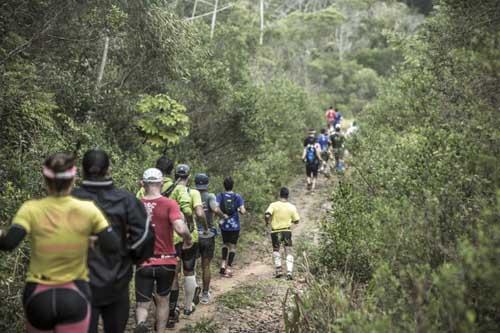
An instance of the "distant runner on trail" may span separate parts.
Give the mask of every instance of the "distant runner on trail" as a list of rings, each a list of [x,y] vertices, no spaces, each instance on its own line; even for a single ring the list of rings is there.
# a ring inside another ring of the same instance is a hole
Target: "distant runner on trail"
[[[288,188],[282,187],[280,190],[280,200],[270,204],[265,213],[265,218],[266,226],[271,224],[271,236],[273,251],[273,259],[276,271],[275,278],[279,278],[283,275],[280,250],[280,245],[283,244],[286,261],[287,276],[287,280],[292,280],[294,258],[292,252],[292,238],[291,223],[295,224],[299,223],[300,217],[295,206],[288,202],[289,192]]]
[[[99,150],[88,150],[83,157],[83,180],[81,186],[72,191],[72,195],[76,198],[93,201],[103,212],[120,242],[120,252],[112,256],[102,253],[99,245],[89,249],[88,258],[88,263],[90,275],[90,285],[92,293],[92,312],[89,333],[97,333],[99,320],[102,316],[104,333],[121,333],[125,331],[129,316],[129,284],[133,275],[133,264],[151,255],[154,245],[154,234],[150,229],[146,211],[143,204],[131,193],[114,187],[112,179],[109,175],[110,160],[106,152]],[[141,253],[144,249],[146,253]]]
[[[333,154],[335,159],[335,166],[338,172],[339,171],[343,171],[343,166],[342,161],[344,153],[344,144],[345,138],[341,131],[341,127],[339,123],[335,128],[335,133],[330,136],[330,140],[332,145]]]
[[[223,239],[222,254],[222,259],[220,269],[220,274],[226,277],[232,277],[232,266],[236,252],[236,247],[240,232],[240,219],[239,214],[245,214],[246,210],[244,206],[244,201],[241,195],[233,192],[234,182],[231,177],[226,177],[224,180],[224,186],[225,192],[217,194],[216,199],[221,211],[229,217],[223,219],[220,223],[221,234]]]
[[[169,197],[169,190],[172,191],[174,186],[174,182],[170,176],[172,172],[174,166],[174,162],[165,156],[161,156],[156,162],[156,168],[160,170],[163,175],[163,179],[162,194]],[[136,195],[140,200],[144,196],[145,192],[144,187],[141,186]]]
[[[178,320],[179,322],[177,304],[179,293],[179,275],[182,265],[182,272],[184,276],[184,315],[189,316],[196,310],[192,303],[198,304],[201,288],[197,285],[195,273],[195,268],[198,250],[198,229],[195,224],[194,215],[198,218],[199,222],[205,224],[206,222],[200,193],[196,190],[188,188],[188,184],[190,175],[190,167],[185,164],[178,164],[175,170],[175,186],[169,197],[173,199],[179,204],[181,210],[184,215],[187,226],[192,236],[193,242],[192,248],[188,251],[183,250],[181,241],[178,237],[174,238],[177,254],[180,258],[182,262],[178,262],[169,302],[170,314],[167,328],[173,328]]]
[[[31,254],[23,297],[23,305],[27,322],[27,333],[44,332],[73,333],[88,333],[91,311],[90,302],[91,296],[87,263],[87,254],[91,241],[91,237],[95,239],[102,253],[112,256],[118,252],[120,243],[105,217],[93,202],[74,198],[70,195],[77,171],[74,157],[59,152],[48,157],[44,162],[42,172],[48,194],[45,198],[26,201],[17,212],[8,231],[0,231],[0,250],[13,251],[29,233]]]
[[[351,125],[347,130],[345,135],[346,137],[350,137],[354,135],[359,129],[359,128],[356,121],[353,121]]]
[[[326,129],[322,129],[321,132],[320,136],[318,137],[317,142],[320,146],[321,150],[321,157],[323,161],[323,163],[321,163],[320,171],[322,172],[328,177],[329,168],[328,167],[328,163],[330,152],[329,154],[330,139]]]
[[[325,113],[325,115],[327,123],[327,127],[335,126],[334,125],[334,124],[336,117],[336,112],[332,105],[330,106],[328,110]]]
[[[199,241],[199,252],[201,257],[202,265],[203,288],[200,302],[207,305],[210,301],[210,287],[211,277],[210,264],[214,256],[215,246],[215,238],[217,234],[217,229],[214,225],[214,214],[222,218],[229,218],[229,216],[223,213],[218,206],[215,194],[208,192],[209,182],[209,178],[206,174],[200,173],[195,176],[195,187],[200,192],[203,203],[207,224],[207,231],[204,226],[198,223]]]
[[[306,168],[307,186],[307,190],[314,190],[316,186],[316,182],[320,165],[323,161],[321,157],[321,148],[319,144],[314,140],[308,140],[306,145],[304,147],[302,158],[305,163]]]
[[[156,332],[162,332],[166,326],[169,314],[169,303],[168,298],[175,275],[177,259],[173,239],[173,230],[182,237],[182,250],[187,253],[193,245],[191,235],[184,221],[178,205],[175,201],[161,195],[163,178],[160,169],[150,168],[143,173],[143,186],[145,190],[145,194],[142,200],[155,231],[155,244],[153,256],[137,267],[135,279],[137,307],[136,312],[137,325],[133,333],[144,333],[149,332],[146,322],[149,308],[154,295],[156,308]]]
[[[335,118],[333,125],[333,127],[336,127],[337,125],[341,125],[341,122],[343,118],[341,113],[337,109],[336,113]]]

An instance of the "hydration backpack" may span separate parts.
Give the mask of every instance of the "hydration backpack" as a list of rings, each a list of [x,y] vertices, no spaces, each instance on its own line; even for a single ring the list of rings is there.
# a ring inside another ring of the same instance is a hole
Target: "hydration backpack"
[[[233,215],[237,210],[236,195],[235,193],[221,193],[221,200],[220,207],[221,211],[229,216]]]
[[[314,145],[310,144],[309,144],[306,149],[306,160],[308,163],[312,163],[316,161],[317,160],[316,149]]]

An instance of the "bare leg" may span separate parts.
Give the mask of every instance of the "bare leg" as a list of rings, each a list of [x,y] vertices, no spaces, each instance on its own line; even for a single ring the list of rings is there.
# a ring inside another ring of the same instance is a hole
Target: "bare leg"
[[[211,276],[210,265],[212,258],[202,258],[202,273],[203,287],[203,291],[209,291],[210,286]]]
[[[146,322],[148,316],[148,312],[151,302],[137,302],[136,313],[136,320],[138,324],[144,322]]]
[[[164,332],[168,318],[169,314],[169,296],[156,296],[156,332]]]

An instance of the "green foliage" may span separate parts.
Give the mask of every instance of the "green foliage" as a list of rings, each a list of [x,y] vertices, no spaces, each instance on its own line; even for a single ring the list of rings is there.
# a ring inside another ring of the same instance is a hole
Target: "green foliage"
[[[188,123],[189,125],[189,117],[185,114],[186,110],[185,107],[176,102],[166,95],[160,95],[152,96],[146,95],[141,98],[137,105],[137,109],[140,115],[137,121],[137,125],[142,133],[146,138],[146,142],[156,147],[173,146],[179,143],[181,139],[189,134]]]
[[[296,327],[309,327],[311,332],[361,331],[384,332],[498,332],[499,281],[498,222],[500,211],[498,199],[499,169],[496,162],[499,144],[498,92],[500,88],[497,73],[500,67],[498,48],[494,47],[500,35],[495,1],[486,1],[471,8],[465,1],[440,1],[433,17],[429,18],[414,38],[394,41],[401,51],[404,60],[392,77],[384,82],[376,100],[364,109],[359,136],[347,146],[352,153],[351,170],[340,186],[332,190],[333,211],[322,225],[323,237],[316,265],[326,270],[326,275],[311,283],[310,292],[304,298],[304,308],[301,313],[291,312]],[[334,299],[347,293],[355,301],[350,307],[329,309],[318,296],[320,292]],[[326,281],[340,275],[353,277],[351,284],[329,286]],[[326,309],[329,327],[326,320],[311,321],[302,313],[314,313]],[[480,15],[485,19],[470,29],[463,23],[476,20]],[[361,294],[353,294],[351,289],[361,283]]]

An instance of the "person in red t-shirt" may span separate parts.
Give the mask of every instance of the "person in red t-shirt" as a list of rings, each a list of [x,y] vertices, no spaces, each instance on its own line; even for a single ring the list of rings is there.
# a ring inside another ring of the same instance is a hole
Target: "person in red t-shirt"
[[[154,228],[155,232],[155,242],[154,255],[137,267],[135,278],[137,308],[136,312],[137,326],[134,332],[149,332],[146,323],[149,308],[154,292],[156,295],[156,332],[163,332],[168,318],[168,297],[175,274],[176,264],[175,249],[173,239],[173,230],[183,238],[183,251],[188,250],[192,247],[191,235],[176,201],[169,199],[161,195],[161,191],[163,183],[163,177],[161,171],[155,168],[145,170],[143,177],[143,184],[145,191],[145,195],[141,200],[145,206],[148,214],[148,219]]]
[[[326,112],[325,115],[327,122],[327,126],[328,128],[332,127],[335,121],[336,117],[336,112],[332,105]]]

